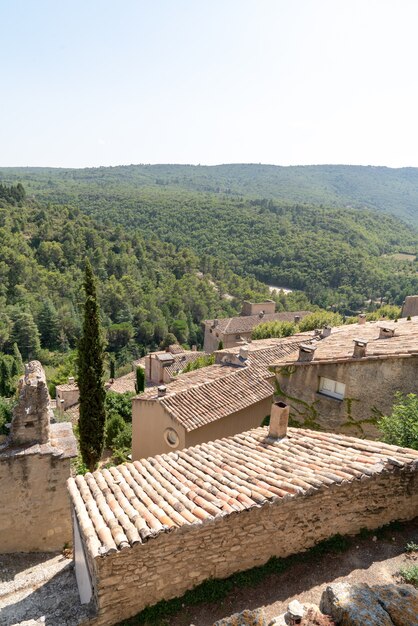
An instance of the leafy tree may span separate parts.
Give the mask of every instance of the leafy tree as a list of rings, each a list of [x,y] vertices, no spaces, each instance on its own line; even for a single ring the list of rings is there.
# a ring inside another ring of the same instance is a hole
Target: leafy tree
[[[263,339],[273,337],[277,337],[277,338],[290,336],[294,334],[298,331],[298,327],[295,323],[291,322],[286,322],[277,320],[260,324],[253,329],[252,334],[252,339]]]
[[[215,357],[212,353],[212,355],[204,355],[186,364],[186,365],[182,371],[182,373],[186,373],[192,371],[211,365],[215,363]]]
[[[60,342],[60,326],[57,312],[51,300],[46,298],[43,303],[37,319],[37,325],[40,333],[40,337],[42,346],[52,350],[56,349]]]
[[[137,367],[136,368],[136,376],[135,389],[137,394],[139,394],[143,392],[145,388],[145,373],[143,368],[139,366]]]
[[[118,324],[112,324],[108,329],[108,347],[109,351],[117,352],[127,346],[134,334],[134,329],[131,323],[127,322],[123,322]]]
[[[30,360],[36,357],[40,349],[40,339],[39,332],[32,315],[29,311],[22,310],[18,310],[13,317],[12,341],[17,344],[24,360]]]
[[[400,391],[395,394],[395,402],[393,406],[391,415],[382,417],[379,421],[378,426],[383,434],[383,440],[387,443],[418,450],[418,396],[414,394],[403,395]]]
[[[0,395],[4,397],[9,397],[13,394],[12,377],[10,366],[7,358],[3,355],[0,360]]]
[[[171,345],[178,343],[177,337],[172,333],[168,333],[160,344],[160,346],[159,346],[161,350],[165,350],[166,349]]]
[[[84,463],[91,471],[95,469],[100,459],[103,450],[104,442],[105,416],[105,391],[103,382],[104,368],[104,357],[99,308],[97,300],[96,285],[90,261],[87,259],[85,263],[85,272],[84,285],[85,295],[83,328],[78,351],[78,385],[80,393],[80,411],[79,422],[80,450]]]
[[[332,326],[337,326],[343,324],[343,318],[340,314],[331,312],[323,311],[318,311],[304,317],[298,324],[298,330],[301,332],[313,330],[317,328],[322,328],[327,325]]]
[[[13,352],[14,362],[13,375],[20,375],[24,373],[24,366],[21,353],[20,352],[17,344],[15,342],[13,345]]]
[[[110,373],[110,379],[112,379],[112,381],[115,377],[115,360],[114,355],[110,355],[109,363]]]

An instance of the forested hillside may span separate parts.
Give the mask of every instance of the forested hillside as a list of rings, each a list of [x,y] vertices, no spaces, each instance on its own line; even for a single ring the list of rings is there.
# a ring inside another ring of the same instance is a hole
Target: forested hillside
[[[305,291],[310,300],[323,307],[333,307],[348,315],[363,307],[366,300],[386,300],[400,305],[405,295],[418,291],[417,230],[383,211],[308,204],[307,199],[331,200],[336,198],[319,192],[324,186],[313,184],[321,172],[321,180],[332,175],[335,189],[357,194],[354,174],[371,193],[373,179],[382,181],[375,189],[386,189],[386,203],[401,186],[402,178],[414,180],[415,170],[390,170],[386,168],[342,168],[338,179],[339,166],[303,168],[276,168],[272,166],[240,165],[209,167],[160,165],[68,170],[40,168],[0,170],[0,176],[25,182],[30,197],[42,203],[63,204],[90,216],[104,227],[113,229],[119,223],[123,233],[139,230],[147,243],[153,237],[179,248],[190,247],[205,265],[207,256],[216,258],[236,274],[255,278],[266,283]],[[290,203],[284,199],[295,188],[305,203]],[[352,172],[351,182],[348,186],[347,172]],[[365,183],[365,175],[369,176],[370,190]],[[211,264],[203,271],[212,273]],[[281,196],[277,199],[272,199],[273,192]],[[385,186],[382,177],[387,174]]]
[[[372,208],[392,214],[418,226],[418,168],[393,169],[385,167],[332,165],[299,166],[285,167],[257,164],[231,164],[215,166],[166,165],[139,165],[93,168],[79,170],[43,168],[0,168],[0,178],[8,182],[23,182],[29,191],[55,201],[68,201],[74,195],[97,192],[116,193],[123,191],[131,194],[136,188],[158,186],[173,189],[242,196],[280,200],[288,204],[301,203],[339,207]]]
[[[37,356],[44,350],[43,358],[49,360],[45,350],[65,352],[76,345],[80,330],[80,305],[83,299],[82,286],[84,258],[89,257],[98,278],[100,299],[108,350],[115,353],[120,364],[144,350],[157,347],[171,332],[181,342],[191,345],[202,341],[201,320],[208,317],[237,314],[243,298],[264,298],[268,296],[267,288],[253,279],[238,277],[217,259],[207,256],[203,258],[186,248],[178,248],[155,237],[144,238],[138,230],[98,223],[75,207],[60,205],[43,206],[32,200],[26,200],[23,187],[0,187],[0,352],[13,353],[13,343],[17,344],[24,359]]]

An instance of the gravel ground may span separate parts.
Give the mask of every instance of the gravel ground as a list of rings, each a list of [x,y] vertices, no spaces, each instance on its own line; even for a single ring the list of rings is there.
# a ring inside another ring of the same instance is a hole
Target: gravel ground
[[[268,576],[262,583],[248,588],[234,590],[224,601],[184,608],[182,612],[163,623],[167,626],[212,626],[215,621],[246,609],[264,608],[268,618],[285,612],[290,601],[296,598],[303,603],[318,604],[323,590],[329,583],[342,581],[378,584],[394,582],[400,567],[414,559],[418,563],[418,555],[405,555],[405,544],[411,541],[418,542],[418,518],[412,522],[402,525],[398,530],[379,535],[375,542],[372,536],[356,540],[344,554],[326,554],[312,562],[298,562],[281,574]],[[47,626],[78,626],[88,615],[88,607],[80,606],[72,561],[61,554],[0,555],[0,626],[33,626],[43,624]]]

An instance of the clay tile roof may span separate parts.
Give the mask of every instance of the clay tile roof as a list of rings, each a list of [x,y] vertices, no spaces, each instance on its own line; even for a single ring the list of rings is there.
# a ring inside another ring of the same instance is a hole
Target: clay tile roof
[[[113,380],[108,389],[108,391],[112,391],[118,393],[132,392],[135,393],[136,372],[129,372],[129,373]]]
[[[312,312],[309,311],[296,311],[292,312],[281,312],[270,314],[265,314],[262,318],[258,315],[240,316],[229,318],[220,318],[216,327],[216,330],[224,334],[231,334],[248,333],[259,324],[272,321],[283,321],[290,322],[294,321],[294,318],[297,314],[301,319]],[[206,320],[204,323],[212,326],[214,320]]]
[[[68,383],[64,384],[56,385],[56,390],[67,391],[72,391],[78,389],[78,385],[75,383]]]
[[[206,443],[187,449],[141,460],[69,479],[68,487],[79,525],[87,546],[93,557],[110,553],[147,541],[165,532],[189,528],[209,520],[216,521],[231,514],[274,503],[279,504],[289,498],[302,498],[315,491],[352,482],[358,479],[367,480],[379,473],[390,473],[396,467],[418,471],[418,452],[381,443],[330,433],[289,428],[287,438],[278,441],[269,440],[267,427],[261,427],[231,437]]]
[[[229,366],[213,365],[183,375],[168,385],[166,395],[158,398],[156,389],[145,390],[136,400],[140,402],[152,401],[159,402],[166,410],[172,418],[182,425],[188,432],[268,398],[272,398],[273,388],[269,382],[261,377],[259,373],[249,367],[238,368]]]
[[[276,367],[291,365],[309,366],[316,363],[327,362],[344,362],[352,360],[357,361],[361,360],[353,357],[354,340],[362,340],[367,342],[366,354],[360,359],[365,360],[399,357],[409,357],[413,355],[418,355],[418,315],[409,321],[403,318],[394,323],[383,320],[376,322],[370,322],[360,325],[356,323],[333,328],[329,336],[315,343],[316,348],[313,360],[306,362],[298,362],[298,355],[295,354],[288,358],[280,359],[271,363]],[[394,337],[379,338],[381,327],[395,329]]]
[[[185,352],[184,352],[173,355],[174,361],[171,365],[168,365],[164,370],[172,377],[176,375],[184,369],[188,363],[194,362],[197,359],[203,356],[207,356],[207,354],[203,352],[194,351],[188,352],[190,351]]]

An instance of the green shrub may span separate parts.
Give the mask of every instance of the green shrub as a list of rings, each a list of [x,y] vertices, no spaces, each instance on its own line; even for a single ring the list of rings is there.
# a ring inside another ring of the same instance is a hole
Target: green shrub
[[[205,355],[200,357],[199,357],[193,361],[186,364],[184,368],[181,373],[185,373],[189,372],[211,365],[215,363],[215,355]]]
[[[401,569],[399,573],[405,582],[413,585],[418,588],[418,564],[416,564]]]
[[[418,450],[418,396],[414,394],[408,394],[404,396],[400,391],[395,394],[395,403],[393,406],[391,415],[382,417],[378,422],[378,427],[383,434],[383,440],[387,443]]]
[[[106,447],[113,449],[115,441],[119,434],[124,430],[125,426],[125,422],[123,418],[120,414],[116,412],[112,412],[106,419],[106,424],[105,435]]]
[[[295,323],[291,322],[275,321],[271,321],[260,324],[255,327],[252,332],[252,339],[263,339],[273,337],[277,338],[290,336],[294,334],[298,331],[298,327]]]
[[[418,552],[418,543],[411,541],[406,544],[405,551],[408,552]]]
[[[8,434],[9,430],[7,429],[5,425],[11,422],[13,405],[10,401],[0,396],[0,434]]]
[[[343,324],[343,318],[340,314],[327,311],[318,311],[306,316],[299,322],[298,326],[298,330],[301,332],[309,331],[313,330],[317,328],[322,328],[327,325],[332,326],[338,326]]]
[[[385,305],[374,311],[366,314],[366,321],[377,321],[384,318],[394,320],[396,321],[401,315],[401,308],[397,306],[393,305]]]
[[[132,422],[132,398],[135,394],[132,392],[127,392],[120,394],[115,392],[109,391],[106,395],[105,403],[106,413],[108,418],[115,413],[119,414],[125,422]]]

